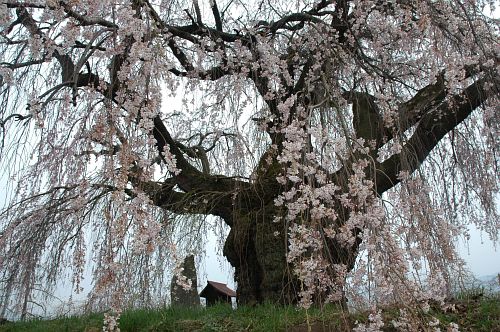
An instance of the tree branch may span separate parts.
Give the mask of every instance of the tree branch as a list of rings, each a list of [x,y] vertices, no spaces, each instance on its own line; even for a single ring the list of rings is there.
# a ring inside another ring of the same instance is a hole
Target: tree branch
[[[444,102],[434,110],[424,115],[419,122],[413,135],[405,145],[401,153],[393,155],[382,163],[377,163],[377,175],[376,182],[377,192],[381,194],[396,185],[401,181],[400,172],[414,172],[423,162],[432,150],[444,136],[467,118],[470,114],[490,97],[499,94],[498,89],[500,85],[500,80],[497,76],[493,82],[489,81],[484,78],[480,79],[466,88],[463,92],[450,98],[449,100]],[[494,84],[493,88],[486,89],[492,82]]]
[[[147,182],[142,182],[136,185],[150,197],[154,205],[162,208],[177,214],[211,214],[222,217],[231,226],[230,218],[231,210],[231,206],[230,201],[232,192],[204,191],[195,191],[183,193],[175,190],[170,180],[163,183],[149,181]]]
[[[193,0],[193,5],[195,9],[196,19],[196,23],[201,26],[203,25],[202,20],[201,12],[199,6],[198,0]]]
[[[302,22],[325,23],[324,21],[312,15],[305,13],[292,13],[292,14],[285,16],[279,20],[273,23],[269,26],[269,30],[272,34],[276,33],[280,29],[284,28],[288,30],[295,30],[297,29],[287,27],[287,24],[291,22]]]
[[[386,131],[378,106],[375,103],[375,98],[366,92],[355,92],[351,94],[352,101],[353,121],[353,127],[356,133],[356,137],[360,137],[369,142],[375,141],[375,147],[377,148],[383,146],[383,137]]]
[[[173,54],[177,59],[185,70],[188,72],[194,71],[194,68],[183,51],[177,46],[176,42],[172,39],[168,40],[168,45],[172,51]]]
[[[115,24],[106,20],[99,18],[93,18],[92,16],[86,15],[82,15],[76,12],[71,9],[71,5],[68,2],[64,1],[59,1],[59,5],[63,7],[65,12],[71,17],[78,21],[82,26],[99,25],[109,28],[114,29],[118,29],[119,27]]]
[[[215,0],[212,0],[211,3],[211,7],[215,22],[216,26],[216,30],[222,32],[223,30],[222,20],[220,14],[217,4]]]

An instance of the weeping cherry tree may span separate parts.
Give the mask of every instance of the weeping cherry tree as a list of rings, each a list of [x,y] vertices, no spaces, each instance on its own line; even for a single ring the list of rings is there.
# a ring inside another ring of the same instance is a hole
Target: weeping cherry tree
[[[448,294],[452,276],[464,266],[456,250],[457,239],[467,237],[472,224],[497,242],[500,219],[498,212],[500,127],[499,95],[499,22],[494,17],[494,1],[436,0],[322,0],[318,1],[162,0],[4,0],[0,6],[0,160],[4,178],[8,180],[8,198],[0,213],[0,298],[2,311],[16,309],[25,316],[41,287],[49,290],[63,275],[72,281],[74,291],[80,290],[88,261],[92,262],[93,288],[88,300],[119,310],[119,305],[148,305],[164,292],[164,275],[185,251],[200,250],[208,230],[206,215],[214,216],[227,235],[221,250],[235,271],[239,304],[253,304],[265,301],[303,305],[363,300],[375,305],[400,301],[442,300]]]

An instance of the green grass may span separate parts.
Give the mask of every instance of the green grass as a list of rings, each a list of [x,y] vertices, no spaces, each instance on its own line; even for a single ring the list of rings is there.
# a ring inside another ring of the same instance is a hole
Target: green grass
[[[120,319],[120,331],[131,332],[147,331],[152,332],[173,331],[177,332],[190,331],[216,332],[229,331],[290,331],[297,332],[308,331],[308,326],[313,331],[347,331],[351,330],[355,321],[366,322],[368,313],[353,313],[349,315],[342,313],[336,306],[326,306],[321,309],[299,310],[294,307],[282,307],[269,304],[253,307],[242,307],[234,311],[228,305],[220,305],[212,307],[195,309],[177,308],[167,308],[155,310],[136,310],[124,312]],[[440,329],[445,332],[449,323],[454,322],[460,325],[460,331],[500,331],[500,299],[496,297],[485,297],[479,300],[456,300],[454,311],[445,311],[433,306],[429,313],[414,311],[418,317],[428,321],[434,316],[440,320]],[[97,332],[102,330],[103,314],[93,314],[79,317],[70,317],[53,320],[39,320],[24,322],[9,323],[0,326],[0,332],[13,331],[35,331],[39,332],[68,331]],[[386,324],[385,331],[396,331],[390,322],[399,317],[399,308],[388,308],[383,311],[383,317]]]
[[[102,326],[103,319],[103,315],[97,314],[91,314],[78,317],[67,317],[51,320],[34,320],[22,322],[8,323],[0,326],[0,331],[4,332],[24,331],[36,332],[55,331],[66,331],[70,332],[77,331],[82,331],[93,332],[102,331],[102,327],[98,330],[92,330],[92,327],[98,327]]]
[[[308,324],[332,326],[333,321],[340,330],[346,317],[333,306],[326,306],[322,309],[315,308],[307,311],[298,309],[292,306],[284,307],[268,304],[254,307],[242,307],[235,311],[229,305],[219,305],[207,308],[189,309],[180,307],[157,310],[136,310],[124,312],[120,318],[120,327],[121,331],[137,332],[142,331],[180,331],[269,331],[285,331],[293,328],[301,330]],[[0,332],[15,331],[34,331],[38,332],[67,331],[75,331],[96,332],[102,330],[103,314],[94,314],[78,317],[71,317],[52,320],[36,320],[24,322],[8,323],[0,327]]]
[[[497,298],[486,298],[479,301],[462,301],[455,304],[455,311],[446,313],[435,311],[434,314],[441,322],[448,324],[454,322],[464,327],[461,331],[482,331],[486,332],[495,331],[500,332],[500,300]]]
[[[308,321],[315,323],[333,321],[332,316],[339,316],[339,311],[333,306],[327,306],[323,309],[299,310],[291,306],[285,307],[275,306],[271,304],[260,305],[262,306],[250,307],[242,307],[237,310],[233,310],[228,306],[223,305],[212,307],[206,309],[190,310],[179,308],[165,309],[163,318],[161,322],[151,327],[150,331],[202,331],[206,332],[225,331],[286,331],[305,323]],[[341,321],[337,318],[335,321]]]

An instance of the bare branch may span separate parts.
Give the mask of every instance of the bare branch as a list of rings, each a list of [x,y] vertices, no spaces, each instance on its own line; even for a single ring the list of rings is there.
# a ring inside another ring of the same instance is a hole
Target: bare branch
[[[217,31],[221,31],[222,33],[223,29],[222,20],[220,14],[217,4],[216,0],[212,0],[211,3],[211,7],[215,22]]]
[[[203,26],[202,19],[200,8],[199,5],[198,0],[193,0],[193,5],[195,9],[196,17],[196,23],[201,26],[202,24]]]

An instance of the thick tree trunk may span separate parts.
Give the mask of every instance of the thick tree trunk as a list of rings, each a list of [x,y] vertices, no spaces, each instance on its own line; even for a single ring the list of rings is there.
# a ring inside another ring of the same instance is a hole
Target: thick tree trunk
[[[244,214],[239,214],[237,210],[233,213],[232,227],[224,245],[224,255],[235,269],[235,280],[237,284],[238,303],[250,305],[266,302],[285,304],[296,304],[299,300],[299,294],[301,287],[299,280],[293,273],[292,266],[287,263],[286,255],[288,247],[287,236],[287,226],[282,222],[273,222],[278,210],[271,202],[269,205]],[[348,249],[340,247],[336,242],[325,239],[327,243],[329,260],[331,264],[345,264],[349,270],[353,269],[360,240],[356,241],[355,245]],[[322,302],[325,294],[316,294],[315,301]],[[344,306],[347,299],[343,298],[341,302]]]
[[[298,282],[286,261],[286,254],[287,244],[285,227],[282,222],[277,223],[273,221],[277,209],[272,205],[244,214],[238,214],[237,210],[233,215],[233,225],[224,245],[224,254],[235,269],[235,279],[237,283],[238,303],[245,304],[254,304],[266,301],[277,303],[296,303],[298,299]]]

